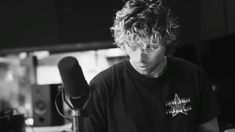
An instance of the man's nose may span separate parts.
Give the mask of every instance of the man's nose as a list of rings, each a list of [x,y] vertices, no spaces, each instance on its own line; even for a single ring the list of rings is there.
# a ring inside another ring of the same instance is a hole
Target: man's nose
[[[146,61],[147,57],[147,53],[144,49],[140,48],[137,50],[137,52],[136,56],[138,61],[141,62]]]

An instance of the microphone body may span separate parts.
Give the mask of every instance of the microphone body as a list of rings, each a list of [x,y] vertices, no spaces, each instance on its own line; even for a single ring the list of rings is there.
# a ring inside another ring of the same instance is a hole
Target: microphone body
[[[82,121],[82,115],[81,117],[82,112],[89,100],[90,90],[89,86],[86,81],[81,68],[76,58],[72,57],[65,57],[60,60],[58,64],[58,68],[60,73],[63,84],[64,92],[65,90],[65,95],[69,97],[71,104],[72,102],[73,108],[72,107],[73,111],[73,132],[81,132],[83,131],[82,126],[83,122]]]
[[[69,97],[70,101],[75,109],[78,108],[80,108],[80,110],[88,99],[90,90],[89,86],[86,81],[81,68],[76,58],[70,56],[61,59],[58,64],[58,68],[60,73],[64,88],[65,92],[65,94]]]

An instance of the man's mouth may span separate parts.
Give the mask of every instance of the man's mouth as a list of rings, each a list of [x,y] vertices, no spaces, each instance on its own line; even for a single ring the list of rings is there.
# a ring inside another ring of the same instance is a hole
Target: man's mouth
[[[149,66],[146,64],[141,64],[139,65],[138,66],[138,67],[143,68],[147,68]]]

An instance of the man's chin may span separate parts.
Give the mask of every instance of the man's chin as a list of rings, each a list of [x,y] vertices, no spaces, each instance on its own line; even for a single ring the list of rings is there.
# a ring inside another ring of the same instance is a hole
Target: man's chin
[[[143,75],[148,75],[149,74],[149,70],[146,68],[140,68],[139,67],[138,72]]]

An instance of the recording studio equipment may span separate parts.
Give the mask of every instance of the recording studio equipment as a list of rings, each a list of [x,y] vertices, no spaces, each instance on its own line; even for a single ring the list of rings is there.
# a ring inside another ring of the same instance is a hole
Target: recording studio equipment
[[[8,110],[0,111],[0,131],[3,132],[25,132],[25,118],[23,114],[14,114],[14,110],[12,109],[6,109]]]
[[[33,85],[32,88],[32,96],[33,108],[33,112],[34,126],[49,126],[62,125],[64,124],[64,120],[59,114],[56,109],[55,104],[55,99],[57,94],[58,86],[61,84],[52,84],[48,85]],[[60,98],[57,98],[57,106],[61,113],[62,112],[63,114],[63,105],[62,98],[60,95]]]
[[[76,58],[72,57],[66,57],[62,59],[59,61],[58,66],[62,81],[64,86],[65,94],[69,97],[72,104],[74,108],[81,108],[87,100],[89,96],[89,87],[86,80],[85,79],[81,68]]]
[[[82,125],[82,116],[81,114],[84,107],[87,103],[89,98],[90,92],[89,86],[86,81],[83,74],[82,70],[76,58],[72,57],[64,57],[66,58],[62,58],[58,64],[58,68],[60,73],[63,84],[63,88],[65,92],[65,95],[70,98],[69,99],[72,104],[73,107],[71,107],[73,114],[73,131],[76,132],[81,132],[82,130],[81,123]]]

